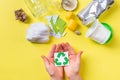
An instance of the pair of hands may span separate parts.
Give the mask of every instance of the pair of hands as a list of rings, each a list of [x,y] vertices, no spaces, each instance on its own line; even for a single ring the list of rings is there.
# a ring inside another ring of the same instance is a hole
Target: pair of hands
[[[80,60],[82,52],[81,50],[77,55],[71,46],[70,47],[69,43],[61,43],[63,44],[53,45],[53,46],[48,56],[49,57],[42,56],[42,58],[44,62],[46,69],[49,74],[51,78],[51,80],[63,80],[64,75],[63,74],[65,70],[66,76],[67,76],[69,80],[81,80],[80,73],[79,75],[80,65]],[[70,64],[67,66],[62,67],[58,67],[54,65],[54,53],[57,52],[65,52],[68,51],[69,59]]]

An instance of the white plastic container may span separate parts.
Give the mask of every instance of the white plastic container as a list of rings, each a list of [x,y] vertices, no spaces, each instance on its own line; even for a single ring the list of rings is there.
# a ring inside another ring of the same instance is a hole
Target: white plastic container
[[[101,44],[105,44],[106,43],[110,40],[112,35],[112,31],[110,29],[106,28],[106,25],[101,24],[97,19],[94,23],[89,29],[86,34],[86,37],[89,37],[93,40]]]

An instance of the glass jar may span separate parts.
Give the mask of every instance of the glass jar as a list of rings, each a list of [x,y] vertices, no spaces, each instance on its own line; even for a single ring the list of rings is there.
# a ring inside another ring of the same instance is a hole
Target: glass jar
[[[47,15],[51,15],[55,13],[56,11],[56,13],[60,11],[61,7],[61,0],[24,0],[25,3],[29,9],[33,16],[38,17],[42,17]]]

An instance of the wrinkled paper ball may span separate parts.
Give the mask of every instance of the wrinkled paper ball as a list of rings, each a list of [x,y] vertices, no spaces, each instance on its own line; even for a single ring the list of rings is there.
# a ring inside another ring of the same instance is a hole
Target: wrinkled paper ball
[[[40,43],[47,43],[49,40],[50,33],[50,29],[48,27],[45,23],[35,23],[30,26],[30,27],[27,31],[27,37],[26,35],[27,40],[31,41],[29,42]]]

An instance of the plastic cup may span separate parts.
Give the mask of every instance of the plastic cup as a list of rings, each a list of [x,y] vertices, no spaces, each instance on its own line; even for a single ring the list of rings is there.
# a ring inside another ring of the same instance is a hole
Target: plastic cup
[[[101,24],[97,19],[94,23],[89,29],[86,34],[86,37],[88,37],[97,42],[101,44],[104,44],[110,41],[112,37],[112,30],[110,26],[108,24],[104,23]]]

